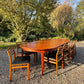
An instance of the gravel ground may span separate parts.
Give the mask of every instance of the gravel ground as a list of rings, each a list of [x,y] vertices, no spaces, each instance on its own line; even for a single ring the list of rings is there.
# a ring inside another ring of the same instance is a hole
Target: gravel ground
[[[72,60],[71,61],[69,64],[66,62],[65,63],[64,69],[61,68],[61,63],[59,63],[58,72],[58,74],[60,75],[56,76],[56,72],[55,65],[53,65],[50,67],[48,67],[46,63],[44,63],[45,65],[44,75],[42,77],[41,74],[41,68],[40,57],[40,53],[39,56],[39,60],[38,62],[34,64],[33,55],[31,56],[30,71],[30,80],[27,80],[27,69],[16,69],[15,73],[12,69],[12,82],[9,82],[9,60],[6,50],[1,50],[0,53],[0,84],[84,84],[84,41],[79,41],[81,42],[77,42],[77,50],[75,58]]]

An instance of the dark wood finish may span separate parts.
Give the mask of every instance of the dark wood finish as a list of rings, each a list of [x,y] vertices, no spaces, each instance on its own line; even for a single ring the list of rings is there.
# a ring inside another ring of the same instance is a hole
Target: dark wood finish
[[[21,44],[20,46],[23,50],[33,52],[37,52],[41,53],[41,73],[43,76],[44,66],[44,53],[49,51],[54,50],[60,46],[64,44],[69,42],[71,40],[63,39],[48,39],[44,40],[41,40],[28,43]]]
[[[13,48],[14,47],[10,47],[7,49],[8,57],[9,55],[10,65],[9,73],[10,79],[10,83],[11,81],[11,76],[12,78],[11,73],[13,68],[15,72],[15,69],[20,68],[27,68],[28,72],[27,70],[28,74],[28,81],[29,79],[29,66],[30,62],[29,60],[27,64],[27,62],[24,62],[20,63],[22,62],[18,63],[13,63],[12,60],[12,56],[14,56],[14,62],[16,58],[15,56],[15,52]],[[24,60],[25,61],[24,57],[21,58]],[[28,56],[27,58],[30,60]],[[22,57],[18,57],[20,58]],[[18,60],[18,62],[19,62],[19,61]]]

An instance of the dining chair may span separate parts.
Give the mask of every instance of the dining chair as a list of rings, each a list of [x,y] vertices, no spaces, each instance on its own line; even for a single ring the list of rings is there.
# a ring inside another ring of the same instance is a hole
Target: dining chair
[[[50,52],[46,55],[44,57],[44,61],[47,62],[51,63],[56,64],[56,74],[58,77],[58,63],[61,59],[62,61],[62,70],[64,67],[64,60],[63,51],[63,47],[62,46],[58,47],[59,48],[55,51]]]
[[[70,56],[71,54],[72,60],[76,54],[76,42],[78,41],[74,40],[76,41],[70,41],[69,46]]]
[[[69,44],[67,43],[63,45],[63,50],[64,60],[67,56],[68,60],[68,62],[69,64],[71,60],[70,49],[69,51],[70,47],[69,49]]]
[[[15,69],[22,68],[27,68],[28,76],[28,81],[29,79],[29,72],[30,60],[30,56],[16,57],[15,54],[14,48],[12,46],[8,48],[7,51],[9,57],[10,63],[10,64],[9,68],[10,66],[9,71],[10,82],[11,82],[12,76],[11,77],[12,71],[13,68],[15,72]]]
[[[37,52],[31,52],[25,51],[19,46],[24,43],[28,43],[28,41],[23,41],[21,42],[16,42],[16,44],[17,56],[28,56],[32,54],[34,54],[34,63],[37,59],[38,62],[38,56]]]

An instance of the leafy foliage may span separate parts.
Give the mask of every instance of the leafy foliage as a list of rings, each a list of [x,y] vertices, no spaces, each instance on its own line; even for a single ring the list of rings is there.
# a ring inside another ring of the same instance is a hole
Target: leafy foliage
[[[8,29],[8,25],[10,22],[7,18],[7,17],[6,13],[2,10],[0,8],[0,41],[6,41],[6,39],[7,39],[11,36],[9,35],[13,33]]]
[[[78,38],[80,40],[84,40],[84,0],[81,0],[77,7],[76,12],[76,20],[75,24],[76,22],[75,34],[76,38]]]
[[[14,36],[15,34],[16,36],[19,41],[21,40],[25,40],[27,39],[27,35],[36,28],[35,33],[36,33],[37,36],[37,32],[40,34],[40,35],[44,32],[46,28],[45,28],[48,24],[47,20],[45,19],[47,16],[47,14],[51,12],[54,7],[54,4],[57,2],[54,0],[17,0],[19,1],[15,0],[11,0],[7,1],[9,0],[3,0],[5,1],[1,1],[2,9],[7,12],[8,16],[8,20],[9,19],[11,23],[8,25],[9,29],[13,32]],[[36,31],[39,27],[40,28],[39,30],[41,31],[38,31],[40,32]],[[46,22],[45,24],[43,23]],[[33,22],[34,21],[36,22]]]
[[[62,37],[66,37],[73,38],[74,34],[73,30],[70,29],[72,29],[71,25],[72,25],[73,16],[73,12],[72,7],[71,8],[69,4],[64,4],[66,3],[63,4],[59,6],[50,14],[50,18],[48,19],[50,19],[50,23],[56,32],[58,34],[55,34]]]
[[[57,3],[57,0],[0,0],[0,33],[0,41],[9,42],[16,41],[29,40],[27,39],[33,40],[37,39],[54,38],[63,38],[76,39],[80,40],[84,38],[84,5],[84,0],[81,0],[77,7],[76,11],[73,10],[73,8],[74,2],[77,0],[63,0],[64,2],[63,4],[59,3]]]

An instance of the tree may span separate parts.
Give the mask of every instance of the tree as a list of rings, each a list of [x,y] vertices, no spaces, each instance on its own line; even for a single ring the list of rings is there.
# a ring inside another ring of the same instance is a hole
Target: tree
[[[81,0],[76,9],[76,23],[75,36],[80,40],[84,39],[84,0]]]
[[[49,17],[50,21],[50,22],[52,26],[56,32],[57,33],[55,34],[60,36],[61,35],[62,37],[65,36],[69,37],[67,36],[71,37],[75,36],[73,35],[73,31],[71,31],[71,26],[73,18],[73,11],[71,6],[70,8],[70,5],[65,3],[59,6],[50,14],[50,19]],[[71,33],[70,32],[72,32],[72,36]],[[70,33],[70,34],[69,35],[69,33]]]
[[[1,1],[0,3],[2,8],[6,13],[7,11],[8,17],[11,22],[8,27],[10,28],[10,29],[13,33],[14,34],[16,35],[17,39],[19,39],[20,42],[20,40],[24,40],[28,37],[26,36],[34,29],[39,27],[36,25],[41,24],[41,17],[42,19],[44,14],[46,18],[46,14],[47,14],[54,8],[54,4],[57,2],[54,0],[6,0],[2,1],[2,0]],[[40,27],[39,30],[41,29]],[[42,25],[44,25],[43,23]]]
[[[33,22],[35,23],[32,24],[34,28],[33,28],[31,32],[33,31],[35,33],[37,38],[41,37],[39,38],[44,37],[49,37],[51,33],[52,29],[48,19],[48,16],[52,11],[54,9],[58,6],[56,6],[56,1],[54,0],[40,0],[38,1],[37,1],[35,10],[35,14],[33,15],[35,15],[33,19]]]
[[[15,1],[17,0],[12,1],[14,0],[8,0],[10,1],[7,0],[3,2],[1,2],[2,6],[2,9],[7,12],[8,16],[8,18],[11,22],[8,27],[9,27],[9,28],[17,38],[19,41],[24,40],[26,39],[27,35],[27,34],[29,31],[29,26],[31,23],[32,14],[33,10],[32,12],[33,9],[30,10],[31,7],[28,7],[28,4],[29,6],[31,2],[28,2],[28,0],[27,1],[26,3],[26,0],[21,0]],[[28,12],[30,13],[27,13]]]
[[[6,41],[6,38],[9,38],[11,33],[13,33],[8,29],[8,25],[10,22],[7,18],[7,16],[5,12],[1,9],[0,10],[0,41]]]

